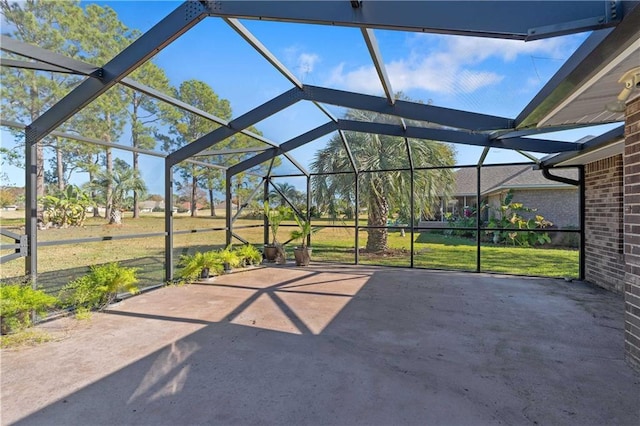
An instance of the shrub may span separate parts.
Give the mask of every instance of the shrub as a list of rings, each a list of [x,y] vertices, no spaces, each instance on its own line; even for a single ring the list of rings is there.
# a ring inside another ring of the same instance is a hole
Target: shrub
[[[110,263],[103,265],[96,265],[91,267],[90,273],[75,280],[64,286],[61,292],[61,298],[66,306],[74,307],[80,312],[96,309],[102,309],[114,301],[119,293],[126,291],[132,294],[136,294],[140,291],[135,285],[138,281],[136,276],[137,268],[122,267],[117,263]]]
[[[95,205],[89,194],[83,191],[78,187],[74,185],[68,185],[65,190],[59,191],[53,195],[44,196],[40,200],[43,205],[45,222],[50,222],[54,225],[60,227],[79,226],[83,226],[86,216],[87,208]]]
[[[198,252],[193,255],[185,255],[181,256],[179,264],[183,269],[180,274],[183,281],[188,282],[194,281],[200,277],[203,269],[209,269],[209,274],[214,275],[222,273],[223,269],[222,262],[217,252],[213,251],[208,251],[206,252]]]
[[[29,285],[10,284],[0,286],[0,329],[2,334],[21,330],[32,325],[31,315],[35,312],[38,316],[45,313],[47,309],[53,307],[59,301],[55,296],[48,295],[41,290],[35,290]]]
[[[552,242],[547,232],[537,232],[529,230],[546,228],[554,225],[550,222],[545,220],[543,216],[537,215],[533,218],[527,219],[521,214],[526,213],[537,212],[534,208],[525,207],[522,203],[512,202],[513,196],[513,190],[509,190],[504,199],[501,199],[501,204],[497,209],[498,215],[490,219],[487,227],[500,229],[495,231],[486,231],[487,234],[493,234],[493,243],[499,243],[517,245],[527,247],[535,245],[542,245]]]
[[[241,266],[243,259],[234,251],[229,248],[225,248],[217,253],[223,265],[227,263],[230,268],[236,268]]]
[[[247,244],[242,246],[235,249],[235,252],[237,255],[245,265],[259,265],[262,261],[262,254],[257,248],[250,244]]]
[[[446,230],[444,234],[459,236],[467,238],[471,238],[475,236],[475,230],[465,229],[466,228],[476,228],[476,214],[475,210],[470,210],[466,207],[464,216],[454,216],[450,213],[447,213],[445,216],[448,222],[449,226],[461,229]],[[469,214],[470,211],[474,213]]]

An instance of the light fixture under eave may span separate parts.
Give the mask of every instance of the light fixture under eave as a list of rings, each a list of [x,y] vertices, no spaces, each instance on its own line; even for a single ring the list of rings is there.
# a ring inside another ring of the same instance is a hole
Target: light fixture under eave
[[[640,67],[635,67],[624,74],[618,81],[618,83],[624,83],[624,87],[615,101],[606,104],[605,109],[611,112],[624,112],[626,107],[626,102],[633,90],[640,89]]]

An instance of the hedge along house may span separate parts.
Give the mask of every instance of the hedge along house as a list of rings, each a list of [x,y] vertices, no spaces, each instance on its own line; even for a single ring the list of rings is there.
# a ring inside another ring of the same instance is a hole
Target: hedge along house
[[[328,134],[339,134],[352,166],[347,172],[354,176],[356,212],[361,202],[358,198],[359,176],[370,171],[361,168],[349,149],[348,131],[405,137],[407,148],[407,168],[403,170],[412,177],[430,168],[413,166],[412,141],[425,139],[484,148],[477,164],[470,166],[477,174],[477,198],[480,194],[484,162],[491,149],[510,149],[521,153],[549,179],[578,187],[582,213],[579,232],[584,235],[580,277],[625,295],[625,352],[631,365],[640,369],[640,100],[638,86],[640,79],[640,7],[637,2],[609,1],[547,2],[388,2],[381,1],[283,2],[187,1],[102,67],[96,67],[2,36],[2,50],[30,60],[3,59],[2,65],[76,74],[87,78],[32,123],[1,123],[8,126],[25,126],[26,194],[26,235],[14,235],[16,251],[10,258],[24,256],[27,273],[36,285],[38,248],[37,236],[36,146],[45,136],[57,132],[60,125],[118,83],[218,123],[221,127],[167,155],[149,154],[164,157],[165,200],[171,200],[174,191],[173,170],[181,162],[194,160],[195,155],[220,154],[215,147],[239,132],[261,143],[250,157],[236,164],[205,164],[226,172],[226,243],[239,238],[234,229],[235,217],[230,208],[236,181],[242,173],[251,173],[254,167],[279,157],[287,158],[300,171],[296,176],[307,180],[307,205],[311,204],[311,173],[292,156],[294,150]],[[593,32],[525,108],[511,118],[397,100],[373,30],[392,30],[521,40],[526,41],[588,31]],[[205,18],[223,20],[290,82],[292,88],[228,122],[133,81],[126,76]],[[303,84],[240,22],[241,18],[359,28],[386,96],[381,97]],[[300,102],[312,104],[326,114],[326,123],[279,144],[246,130],[251,126]],[[616,122],[624,123],[587,141],[569,142],[555,140],[545,135],[556,131]],[[375,112],[390,118],[384,122],[359,121],[336,118],[325,105]],[[165,217],[165,279],[173,279],[173,215],[167,210]],[[552,169],[567,166],[578,167],[578,180],[559,176]],[[270,168],[250,198],[264,190],[265,195],[274,177]],[[477,271],[480,271],[480,227],[478,223]],[[540,162],[531,152],[554,155]],[[357,230],[365,228],[356,222],[355,247],[359,247]],[[86,142],[104,144],[108,142],[83,138]],[[415,208],[412,190],[409,203]]]

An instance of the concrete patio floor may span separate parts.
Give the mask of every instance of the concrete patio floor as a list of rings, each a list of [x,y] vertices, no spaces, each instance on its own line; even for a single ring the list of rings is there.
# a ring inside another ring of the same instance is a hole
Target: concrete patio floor
[[[640,377],[623,360],[623,298],[579,282],[447,272],[324,265],[307,267],[266,267],[218,277],[211,283],[159,289],[127,300],[85,322],[64,318],[41,326],[60,339],[33,347],[2,351],[1,363],[2,424],[84,425],[289,424],[293,425],[318,424],[366,425],[431,424],[456,425],[513,424],[639,425],[640,421]]]

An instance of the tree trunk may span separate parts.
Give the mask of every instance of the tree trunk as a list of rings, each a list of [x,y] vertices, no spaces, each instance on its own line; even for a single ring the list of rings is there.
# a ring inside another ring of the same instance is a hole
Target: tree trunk
[[[139,212],[139,198],[138,191],[133,190],[133,218],[136,219],[140,217]],[[136,171],[138,170],[138,165],[139,155],[136,151],[133,154],[133,170]]]
[[[43,145],[42,140],[36,144],[37,166],[37,179],[36,192],[38,199],[45,195],[44,166],[44,149]],[[40,208],[38,208],[39,212],[40,214]]]
[[[213,195],[213,189],[211,188],[209,188],[208,193],[209,191],[209,195],[210,211],[211,217],[216,217],[215,205]]]
[[[60,138],[56,138],[56,170],[58,189],[63,192],[65,188],[64,169],[62,154],[62,150],[60,146]]]
[[[120,209],[114,208],[110,208],[109,224],[115,224],[117,225],[122,224],[122,213]]]
[[[369,252],[380,252],[388,250],[388,231],[386,227],[389,211],[388,202],[381,189],[375,190],[372,187],[369,191],[368,226],[380,226],[386,228],[367,229],[368,236],[366,250]]]
[[[90,196],[91,194],[91,198],[94,203],[93,212],[93,218],[100,217],[100,216],[98,204],[96,200],[97,196],[96,192],[92,190]],[[89,182],[93,182],[93,175],[91,171],[89,171]],[[99,160],[99,154],[96,154],[96,163],[94,164],[97,164]]]
[[[197,177],[193,175],[192,179],[191,192],[191,217],[196,217],[197,215]]]
[[[112,205],[111,201],[113,196],[113,187],[110,179],[108,180],[106,191],[106,205],[105,218],[110,218],[111,216]],[[106,148],[105,158],[106,170],[109,175],[112,175],[113,171],[113,157],[111,148]],[[106,116],[107,126],[107,131],[104,136],[105,136],[105,141],[111,143],[111,116],[108,112]]]
[[[136,149],[138,146],[138,127],[138,116],[137,116],[139,100],[135,91],[133,91],[132,114],[131,126],[132,132],[132,146]],[[133,190],[133,218],[135,219],[139,218],[139,196],[138,191]],[[133,165],[132,165],[134,172],[137,172],[139,165],[139,155],[137,152],[133,152]]]
[[[105,218],[111,218],[111,212],[112,208],[111,201],[113,195],[113,191],[110,179],[107,184],[106,193]],[[111,174],[113,170],[113,158],[111,149],[107,147],[105,155],[106,163],[106,167],[107,173]]]

